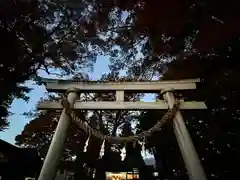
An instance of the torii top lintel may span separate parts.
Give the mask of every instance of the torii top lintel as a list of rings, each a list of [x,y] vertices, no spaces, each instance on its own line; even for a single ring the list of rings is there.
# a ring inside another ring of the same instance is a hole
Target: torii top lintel
[[[152,92],[158,92],[165,89],[183,90],[196,89],[196,83],[201,81],[199,80],[201,79],[192,79],[173,81],[174,80],[166,81],[145,81],[125,82],[121,82],[99,81],[75,81],[69,80],[49,79],[42,79],[42,81],[45,85],[47,90],[50,92],[65,92],[70,88],[76,88],[84,92],[88,92],[115,91],[122,91],[141,92],[146,92],[144,93]]]

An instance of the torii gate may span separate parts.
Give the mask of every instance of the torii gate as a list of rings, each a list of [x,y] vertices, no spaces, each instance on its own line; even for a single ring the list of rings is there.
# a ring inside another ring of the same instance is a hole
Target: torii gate
[[[175,98],[173,94],[170,90],[185,90],[196,89],[196,83],[201,81],[198,79],[192,79],[176,81],[162,81],[140,82],[105,82],[91,81],[85,82],[51,79],[44,79],[42,80],[45,84],[46,88],[49,92],[67,92],[67,99],[70,105],[73,109],[94,110],[141,110],[164,109],[173,108],[175,102]],[[38,109],[44,110],[49,109],[63,109],[62,113],[60,118],[54,135],[50,145],[49,149],[39,176],[38,180],[54,180],[56,175],[57,167],[61,157],[61,153],[63,149],[63,145],[67,135],[67,130],[70,124],[70,118],[60,102],[43,102],[38,105]],[[207,179],[204,171],[202,167],[191,138],[180,112],[178,110],[173,121],[173,127],[188,174],[190,180],[205,180]],[[124,92],[126,91],[146,93],[152,92],[159,93],[165,91],[164,98],[167,102],[163,101],[153,102],[124,102]],[[109,92],[116,91],[116,101],[82,102],[78,101],[81,92]],[[180,101],[179,109],[205,109],[207,108],[204,102],[188,102]]]

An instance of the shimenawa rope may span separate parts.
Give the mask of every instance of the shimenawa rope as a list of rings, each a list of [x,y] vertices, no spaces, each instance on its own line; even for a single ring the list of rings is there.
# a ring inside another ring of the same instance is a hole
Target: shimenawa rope
[[[75,123],[77,123],[80,128],[90,135],[92,135],[104,141],[104,140],[112,144],[117,144],[133,142],[139,141],[143,139],[145,137],[151,136],[153,132],[160,131],[162,127],[165,123],[167,120],[172,119],[174,118],[177,111],[178,111],[179,106],[179,102],[178,100],[176,104],[174,104],[173,108],[169,109],[167,113],[163,116],[161,120],[156,123],[153,127],[138,134],[132,136],[124,137],[116,137],[105,135],[100,132],[93,129],[91,127],[86,121],[81,120],[70,106],[70,105],[67,99],[64,99],[62,102],[62,106],[64,107],[66,112]]]

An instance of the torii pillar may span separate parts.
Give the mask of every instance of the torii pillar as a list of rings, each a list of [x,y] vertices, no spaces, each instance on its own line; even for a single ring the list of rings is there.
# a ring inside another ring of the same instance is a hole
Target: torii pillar
[[[201,165],[198,155],[194,146],[191,138],[184,121],[180,111],[178,110],[173,120],[173,129],[183,158],[190,180],[205,180],[207,179],[204,171]],[[176,102],[175,98],[172,92],[166,92],[166,94],[164,94],[164,100],[165,98],[169,105],[169,108],[173,108],[173,107]]]
[[[56,174],[59,163],[59,161],[61,157],[64,144],[65,140],[67,136],[67,131],[70,125],[71,121],[71,120],[65,109],[63,109],[56,129],[49,148],[40,173],[38,180],[51,180],[55,179]],[[67,98],[69,102],[71,108],[73,107],[76,100],[79,99],[79,90],[75,88],[69,88],[67,92]]]

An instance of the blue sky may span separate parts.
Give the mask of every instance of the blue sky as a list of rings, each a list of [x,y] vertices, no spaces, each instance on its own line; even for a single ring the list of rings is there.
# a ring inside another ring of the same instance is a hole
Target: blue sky
[[[24,127],[30,120],[30,119],[25,116],[22,115],[22,113],[27,112],[32,109],[34,109],[40,98],[46,96],[47,92],[44,86],[41,86],[35,85],[33,81],[29,81],[25,83],[31,88],[33,88],[33,90],[29,93],[30,99],[28,103],[20,99],[15,99],[10,109],[11,112],[15,114],[9,117],[10,125],[10,127],[4,131],[0,133],[0,139],[2,139],[12,144],[15,144],[15,140],[14,140],[16,135],[20,134]],[[90,76],[92,80],[96,80],[101,78],[102,74],[103,74],[109,71],[109,70],[108,66],[109,62],[108,58],[104,56],[99,56],[94,67],[94,71]],[[148,95],[143,99],[146,101],[151,101],[154,99],[153,95]],[[43,77],[55,78],[54,76],[50,76],[50,77],[45,73],[40,71],[40,75]]]
[[[46,96],[47,91],[46,90],[44,86],[41,86],[35,85],[33,81],[29,81],[25,83],[31,88],[33,88],[33,90],[29,93],[30,99],[28,103],[20,99],[15,99],[10,109],[11,112],[15,114],[9,117],[10,127],[4,131],[0,133],[0,139],[2,139],[12,144],[15,144],[15,140],[14,140],[16,135],[20,134],[24,127],[26,123],[27,123],[31,120],[27,118],[28,117],[22,115],[22,113],[27,112],[32,109],[34,109],[37,103],[40,99],[41,97]],[[94,72],[91,74],[91,78],[94,80],[101,78],[102,74],[103,74],[109,71],[108,66],[109,62],[108,58],[103,56],[99,56],[96,63],[94,68]],[[43,77],[56,78],[53,76],[49,76],[45,73],[40,71],[40,75]]]

